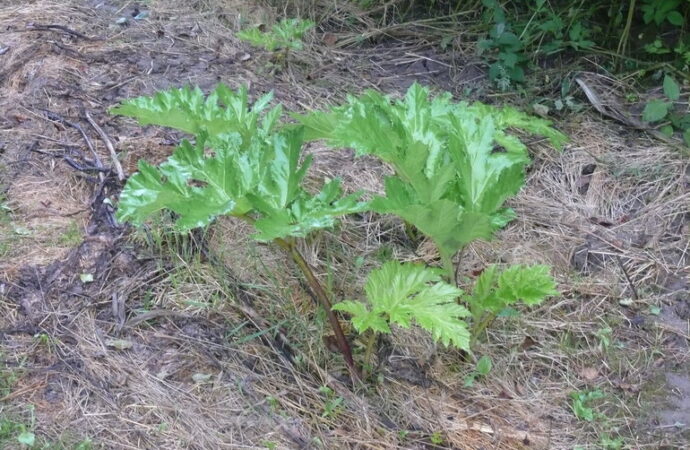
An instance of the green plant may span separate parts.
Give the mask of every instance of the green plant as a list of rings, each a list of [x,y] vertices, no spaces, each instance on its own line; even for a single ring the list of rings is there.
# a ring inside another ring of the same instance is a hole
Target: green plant
[[[490,357],[484,354],[477,362],[473,371],[472,371],[465,377],[464,384],[465,387],[472,387],[474,383],[477,378],[484,377],[489,374],[492,368],[492,361]]]
[[[524,65],[528,59],[523,54],[524,46],[522,41],[512,30],[503,8],[498,0],[481,0],[485,10],[485,22],[490,23],[491,27],[486,39],[479,41],[477,45],[478,53],[490,59],[489,72],[489,79],[497,84],[501,90],[506,90],[514,83],[522,83],[525,79],[525,70]]]
[[[654,22],[657,26],[666,21],[671,24],[677,26],[682,26],[684,22],[683,16],[679,9],[682,0],[642,0],[641,2],[640,9],[643,14],[643,20],[646,25]]]
[[[576,417],[580,420],[591,422],[595,420],[598,416],[591,406],[591,403],[597,400],[604,398],[605,396],[600,390],[593,390],[591,391],[575,391],[570,394],[571,400],[571,408]]]
[[[348,312],[351,316],[353,327],[360,333],[369,335],[365,355],[365,367],[369,364],[378,333],[391,333],[391,323],[406,328],[415,322],[433,335],[434,340],[469,352],[475,339],[505,307],[521,301],[527,305],[539,304],[548,296],[557,294],[548,266],[512,266],[499,274],[496,266],[487,267],[476,281],[472,295],[465,295],[461,289],[442,281],[442,271],[418,264],[390,261],[369,274],[364,288],[369,305],[355,301],[344,301],[332,306],[337,310]],[[484,375],[490,371],[492,361],[482,358],[477,366],[477,374]],[[472,317],[470,327],[464,318]]]
[[[130,177],[121,194],[117,214],[118,220],[140,225],[151,216],[163,210],[174,212],[176,229],[183,231],[206,226],[219,215],[231,215],[252,224],[256,231],[254,238],[260,241],[272,241],[288,253],[305,276],[306,280],[326,312],[348,366],[355,370],[349,345],[331,308],[328,296],[297,247],[296,239],[318,230],[331,227],[337,222],[335,217],[364,210],[367,204],[359,201],[360,193],[343,196],[339,180],[331,180],[324,184],[320,192],[313,194],[304,189],[303,182],[312,159],[308,156],[300,163],[302,131],[297,129],[274,132],[281,109],[277,107],[261,115],[271,99],[270,95],[262,97],[251,108],[248,103],[246,88],[234,93],[224,86],[220,86],[206,98],[198,89],[176,89],[141,98],[126,101],[111,112],[136,118],[143,124],[153,123],[173,127],[195,135],[196,143],[184,140],[169,159],[157,168],[140,160],[139,172]]]
[[[335,392],[330,387],[326,386],[319,387],[319,392],[325,397],[324,410],[321,416],[325,418],[332,417],[337,415],[342,406],[344,399],[340,396],[336,396]]]
[[[430,436],[430,440],[432,444],[437,445],[441,445],[444,443],[444,439],[442,433],[438,431],[434,431]]]
[[[496,108],[479,103],[472,104],[452,102],[449,93],[430,99],[428,89],[414,83],[403,99],[394,101],[378,92],[368,91],[359,98],[349,97],[347,104],[334,108],[328,113],[319,112],[295,117],[305,128],[306,139],[325,139],[330,146],[355,148],[357,155],[374,155],[392,166],[396,174],[385,179],[385,196],[375,197],[370,206],[379,213],[395,214],[427,236],[436,244],[448,279],[453,276],[452,256],[464,246],[476,238],[490,238],[494,231],[506,225],[514,216],[514,212],[504,206],[504,202],[519,191],[524,182],[524,171],[530,160],[527,147],[508,130],[517,129],[546,137],[559,149],[566,140],[565,136],[550,126],[549,122],[529,116],[512,108]]]
[[[492,265],[484,269],[475,282],[474,287],[471,295],[465,298],[472,316],[473,322],[472,339],[476,339],[497,316],[519,302],[529,306],[537,305],[550,296],[557,295],[556,285],[549,273],[551,269],[545,265],[524,266],[520,265],[511,266],[499,273],[497,266]]]
[[[607,325],[605,325],[597,331],[596,335],[599,340],[599,350],[602,352],[606,352],[611,345],[611,340],[613,331],[611,327]]]
[[[645,106],[642,113],[642,119],[651,124],[661,124],[660,131],[667,136],[673,135],[676,130],[680,132],[686,145],[690,146],[690,112],[682,112],[675,108],[675,102],[679,101],[681,92],[678,83],[669,75],[665,75],[663,82],[663,92],[666,99],[655,99],[648,102]]]
[[[349,368],[357,374],[350,348],[333,310],[350,311],[356,330],[370,333],[365,360],[369,360],[377,332],[390,332],[390,323],[408,327],[413,319],[442,343],[469,350],[474,339],[508,305],[521,301],[529,305],[538,303],[556,291],[546,266],[514,266],[500,273],[491,265],[478,280],[471,296],[447,282],[454,278],[453,255],[472,239],[492,237],[492,232],[508,223],[515,215],[503,203],[523,186],[525,166],[530,162],[526,146],[508,130],[517,129],[548,137],[554,146],[562,146],[566,137],[549,126],[548,122],[525,115],[512,108],[495,108],[482,104],[452,103],[449,93],[430,100],[428,89],[414,84],[403,100],[391,104],[390,98],[370,91],[360,99],[350,97],[348,104],[328,112],[296,117],[304,125],[279,128],[280,107],[265,111],[271,98],[267,94],[250,107],[246,88],[234,92],[221,85],[207,97],[198,89],[176,89],[124,102],[111,112],[136,118],[144,124],[166,125],[195,135],[194,144],[184,139],[168,160],[156,168],[141,160],[138,173],[130,177],[120,197],[117,219],[139,225],[164,211],[171,212],[176,230],[185,231],[210,224],[219,215],[229,215],[250,223],[255,229],[254,239],[275,243],[293,259],[325,311]],[[369,209],[395,214],[436,243],[444,270],[390,262],[371,274],[365,288],[372,308],[350,300],[332,308],[329,296],[298,249],[297,240],[319,230],[334,227],[337,217]],[[386,195],[374,198],[370,204],[360,201],[360,193],[343,196],[338,179],[327,181],[316,194],[306,190],[303,183],[312,157],[300,158],[304,134],[310,139],[325,138],[333,145],[353,147],[361,154],[374,154],[394,167],[396,174],[386,179]],[[462,318],[472,315],[471,333]],[[459,296],[468,308],[455,302]]]
[[[601,446],[604,450],[620,450],[624,446],[624,441],[622,437],[613,438],[607,434],[603,434],[600,438],[599,442]]]
[[[359,333],[369,333],[364,365],[368,365],[378,333],[391,333],[390,324],[396,324],[406,328],[410,326],[413,320],[422,327],[431,333],[436,341],[463,349],[469,349],[470,334],[466,324],[462,319],[470,314],[468,310],[455,301],[463,292],[456,287],[442,281],[439,271],[417,264],[401,264],[395,261],[389,261],[380,268],[372,271],[369,275],[364,288],[370,307],[359,301],[343,301],[333,306],[334,309],[347,312],[352,316],[352,324]]]
[[[297,51],[303,49],[303,44],[302,39],[305,33],[315,26],[314,22],[307,20],[293,19],[285,19],[273,25],[270,31],[266,32],[257,27],[244,30],[237,33],[237,37],[257,47],[262,47],[268,51],[273,52],[282,51],[284,56],[284,63],[287,63],[287,59],[290,51]]]

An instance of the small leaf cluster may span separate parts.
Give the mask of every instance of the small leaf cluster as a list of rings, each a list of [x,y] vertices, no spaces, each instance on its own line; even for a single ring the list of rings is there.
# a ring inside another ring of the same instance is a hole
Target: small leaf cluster
[[[488,30],[487,37],[479,41],[477,45],[478,54],[489,62],[489,78],[502,90],[506,90],[516,84],[525,82],[525,72],[529,58],[526,54],[541,55],[552,55],[568,49],[580,51],[592,48],[595,44],[591,39],[592,31],[585,25],[585,21],[579,17],[578,10],[574,9],[569,11],[567,17],[545,0],[537,0],[534,8],[528,8],[529,19],[524,21],[517,17],[509,21],[506,11],[507,5],[497,0],[481,0],[484,10],[483,21]]]
[[[661,124],[660,131],[667,136],[672,136],[676,130],[680,132],[686,145],[690,146],[690,111],[683,112],[674,106],[680,99],[681,92],[680,87],[673,77],[667,74],[664,78],[663,83],[663,92],[666,99],[656,99],[652,100],[645,105],[642,114],[642,119],[651,124]]]
[[[599,390],[594,390],[590,391],[575,391],[570,394],[571,402],[571,408],[576,417],[580,420],[591,422],[601,415],[594,412],[594,410],[591,406],[592,403],[605,397],[604,393]]]
[[[257,27],[244,30],[237,33],[237,37],[257,47],[261,47],[268,51],[291,50],[301,50],[303,47],[302,39],[305,33],[314,27],[314,22],[307,20],[289,18],[280,21],[273,26],[270,31],[263,32]]]
[[[442,281],[440,272],[420,264],[407,263],[403,264],[390,260],[379,269],[373,270],[369,275],[364,288],[370,307],[359,301],[345,301],[334,305],[334,309],[350,313],[352,317],[352,324],[358,332],[363,333],[370,330],[381,333],[391,333],[390,324],[393,323],[405,328],[409,328],[413,320],[423,328],[430,332],[437,341],[463,349],[469,349],[470,335],[467,325],[462,319],[471,314],[467,309],[455,301],[463,292],[456,287]]]
[[[658,26],[663,24],[665,22],[678,27],[683,26],[684,22],[683,16],[679,9],[681,5],[682,0],[642,0],[642,4],[640,5],[640,9],[643,14],[643,20],[645,24],[649,24],[653,23]]]
[[[483,0],[482,4],[485,9],[485,20],[492,25],[487,37],[477,43],[478,55],[488,57],[491,61],[489,67],[489,78],[503,90],[507,89],[514,83],[522,83],[525,79],[525,65],[528,59],[524,54],[524,44],[518,35],[512,31],[510,22],[506,19],[506,14],[498,0]]]

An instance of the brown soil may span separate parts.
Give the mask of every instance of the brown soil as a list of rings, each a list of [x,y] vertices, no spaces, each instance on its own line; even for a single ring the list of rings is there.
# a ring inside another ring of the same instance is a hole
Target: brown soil
[[[113,208],[122,183],[110,169],[112,156],[87,119],[87,113],[113,141],[127,175],[134,171],[139,158],[158,163],[168,156],[181,135],[108,115],[106,110],[122,99],[188,83],[208,90],[221,81],[233,87],[248,85],[254,98],[271,89],[289,111],[321,107],[370,86],[396,94],[417,80],[457,94],[485,85],[482,67],[463,53],[446,54],[412,41],[362,48],[344,47],[319,33],[306,51],[296,55],[287,70],[270,73],[267,56],[237,41],[233,33],[243,20],[257,23],[275,14],[240,2],[33,1],[21,5],[0,1],[0,207],[0,256],[0,420],[28,421],[27,404],[35,406],[35,433],[44,441],[73,444],[87,438],[102,448],[357,448],[572,448],[576,445],[598,445],[601,433],[620,434],[631,448],[681,448],[690,422],[688,301],[690,184],[687,162],[673,149],[586,113],[560,125],[573,139],[562,155],[537,142],[532,143],[535,159],[526,189],[511,203],[520,217],[490,243],[475,243],[461,255],[466,274],[493,262],[551,263],[564,295],[514,320],[503,319],[491,330],[481,351],[492,356],[495,370],[471,389],[462,385],[470,367],[458,353],[438,348],[419,330],[402,330],[381,346],[379,381],[364,389],[351,387],[338,356],[328,350],[328,334],[315,316],[313,303],[278,250],[252,242],[244,226],[222,219],[207,232],[179,238],[154,230],[132,230],[113,221]],[[400,225],[385,218],[366,217],[347,221],[339,235],[326,234],[305,244],[304,251],[324,279],[336,272],[333,290],[350,299],[383,248],[406,260],[432,258],[425,249],[401,245]],[[379,190],[385,166],[313,145],[309,150],[318,154],[313,176],[343,176],[347,188]],[[569,407],[569,392],[601,388],[609,397],[596,407],[608,418],[605,424],[578,422]],[[344,400],[335,413],[325,413],[326,406],[340,396]],[[367,257],[364,267],[353,267],[355,256]]]

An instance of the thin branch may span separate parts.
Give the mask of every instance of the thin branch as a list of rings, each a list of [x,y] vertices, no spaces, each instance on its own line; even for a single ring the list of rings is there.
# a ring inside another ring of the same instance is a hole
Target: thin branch
[[[96,131],[99,135],[103,141],[110,154],[112,162],[117,174],[119,180],[122,181],[125,179],[124,171],[118,159],[118,156],[116,152],[113,144],[108,135],[104,131],[94,120],[89,113],[85,111],[85,116],[87,120]]]

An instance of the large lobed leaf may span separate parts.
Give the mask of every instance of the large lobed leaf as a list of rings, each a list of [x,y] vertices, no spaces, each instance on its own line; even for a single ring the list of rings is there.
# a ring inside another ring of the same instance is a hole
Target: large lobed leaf
[[[283,108],[277,106],[267,111],[266,110],[273,97],[272,93],[265,94],[250,107],[247,87],[242,87],[237,91],[233,91],[223,84],[219,84],[207,97],[198,87],[175,88],[159,92],[152,96],[145,96],[123,101],[121,105],[110,109],[110,113],[135,118],[143,125],[155,124],[176,129],[195,135],[204,133],[210,136],[223,134],[238,133],[242,138],[242,142],[246,144],[254,137],[264,138],[274,131]]]
[[[503,206],[506,200],[517,193],[524,183],[524,171],[530,160],[526,146],[510,130],[517,129],[547,137],[559,149],[567,139],[564,135],[551,127],[549,122],[528,115],[511,108],[497,108],[481,104],[452,103],[449,93],[431,99],[428,89],[414,83],[403,99],[394,101],[378,92],[368,91],[358,98],[350,97],[345,105],[333,108],[330,112],[294,116],[304,126],[306,139],[324,139],[332,146],[354,148],[358,155],[367,154],[375,155],[393,166],[396,175],[387,179],[385,185],[386,195],[375,199],[371,207],[378,212],[396,214],[431,238],[437,245],[443,257],[447,259],[464,245],[474,239],[491,237],[492,232],[511,221],[515,213]]]
[[[370,307],[361,302],[347,301],[336,304],[333,309],[351,313],[353,326],[361,333],[370,330],[386,333],[391,333],[389,324],[393,323],[406,328],[414,321],[432,334],[434,340],[463,349],[469,350],[470,335],[465,322],[461,319],[469,315],[469,311],[455,301],[462,294],[461,290],[442,281],[438,270],[431,269],[422,265],[389,261],[380,268],[371,272],[365,285],[365,290]]]
[[[256,238],[265,241],[292,236],[302,237],[315,230],[334,226],[336,217],[365,209],[367,203],[359,202],[360,193],[343,196],[338,180],[329,181],[318,194],[312,195],[303,189],[302,182],[311,161],[308,157],[303,163],[299,162],[302,143],[302,132],[298,129],[272,135],[264,140],[250,140],[248,148],[237,134],[224,134],[211,138],[203,134],[199,135],[195,146],[185,140],[167,161],[156,168],[140,160],[140,171],[131,176],[121,194],[117,214],[118,220],[141,224],[152,215],[165,209],[176,213],[176,226],[182,230],[205,226],[218,216],[226,214],[255,219]]]

